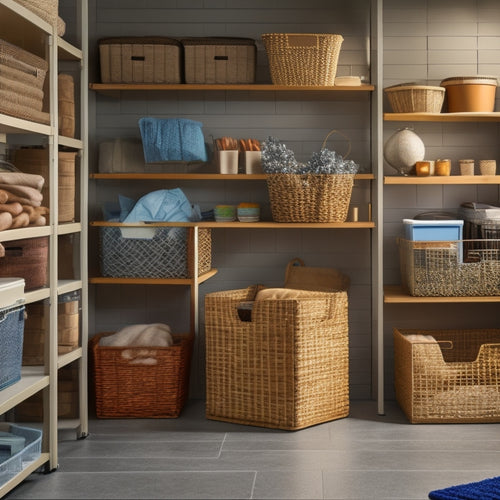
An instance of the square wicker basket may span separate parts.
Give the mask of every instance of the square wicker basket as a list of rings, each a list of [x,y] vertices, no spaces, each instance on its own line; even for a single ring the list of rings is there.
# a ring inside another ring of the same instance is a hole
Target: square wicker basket
[[[207,418],[244,424],[289,430],[295,430],[347,416],[349,411],[348,309],[347,292],[304,292],[308,298],[260,300],[254,302],[250,321],[242,321],[237,311],[238,304],[253,300],[257,287],[210,293],[205,296],[205,307]]]
[[[396,399],[411,423],[457,423],[480,422],[500,422],[500,329],[468,330],[406,330],[395,328],[394,335],[395,380]]]
[[[174,344],[169,347],[131,347],[99,346],[100,338],[111,333],[100,333],[91,338],[89,342],[95,384],[96,414],[98,418],[177,418],[183,408],[188,396],[190,368],[193,340],[192,334],[173,334]],[[146,363],[137,362],[146,355],[151,362]]]

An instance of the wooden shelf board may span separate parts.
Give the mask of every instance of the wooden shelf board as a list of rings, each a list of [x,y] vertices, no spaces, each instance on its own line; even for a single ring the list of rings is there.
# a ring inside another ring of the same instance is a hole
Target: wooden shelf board
[[[291,86],[268,84],[136,84],[114,83],[90,83],[89,88],[98,92],[121,91],[139,91],[143,90],[150,91],[182,91],[186,90],[209,91],[277,91],[326,92],[370,92],[375,89],[374,85],[365,84],[358,86]]]
[[[500,112],[465,112],[463,113],[384,113],[384,121],[396,121],[419,122],[500,122]]]
[[[189,286],[195,283],[202,283],[212,277],[217,273],[217,269],[213,269],[195,278],[124,278],[102,277],[97,277],[89,278],[89,282],[93,284],[120,284],[143,285],[182,285]]]
[[[500,296],[481,296],[459,297],[419,297],[411,296],[404,292],[400,285],[386,285],[384,288],[384,303],[403,303],[412,304],[431,303],[475,303],[496,302],[500,302]]]
[[[129,224],[117,222],[98,221],[94,221],[89,224],[96,227],[148,227],[193,227],[197,226],[201,228],[225,228],[246,229],[250,228],[265,229],[295,229],[299,228],[304,229],[311,229],[318,228],[325,229],[332,228],[366,229],[375,227],[375,223],[371,221],[319,223],[287,223],[266,221],[252,222],[241,222],[237,221],[231,222],[204,221],[200,222],[173,222],[137,223],[129,223]]]
[[[208,173],[158,173],[138,172],[136,173],[91,173],[89,178],[96,179],[121,180],[207,180],[266,180],[266,174],[230,174]],[[357,174],[354,180],[373,180],[375,177],[371,174]]]
[[[414,175],[406,176],[399,176],[384,176],[384,184],[411,185],[423,184],[442,185],[449,185],[458,184],[462,185],[471,184],[500,184],[500,175],[467,175],[435,176],[419,177]]]

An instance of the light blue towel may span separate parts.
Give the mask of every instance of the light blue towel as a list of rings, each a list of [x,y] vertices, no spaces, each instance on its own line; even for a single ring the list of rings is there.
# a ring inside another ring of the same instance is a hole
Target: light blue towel
[[[161,119],[146,117],[140,119],[139,123],[142,139],[145,159],[146,163],[151,163],[165,161],[207,161],[207,155],[202,128],[202,123],[192,120],[179,118],[173,119]]]

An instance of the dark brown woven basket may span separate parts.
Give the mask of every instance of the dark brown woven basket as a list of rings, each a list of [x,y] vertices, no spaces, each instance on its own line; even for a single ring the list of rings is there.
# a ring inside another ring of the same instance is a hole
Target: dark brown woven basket
[[[174,345],[167,347],[119,347],[98,345],[100,338],[111,333],[99,333],[89,340],[89,346],[92,356],[96,401],[96,413],[98,418],[175,418],[179,416],[188,396],[190,368],[193,340],[193,334],[173,334]],[[133,363],[137,354],[143,355],[146,350],[148,358],[154,360],[154,364]]]
[[[2,243],[5,249],[5,256],[0,259],[0,277],[21,277],[25,279],[25,290],[27,291],[45,286],[47,282],[48,251],[49,243],[48,237],[41,237],[28,239],[8,241]]]

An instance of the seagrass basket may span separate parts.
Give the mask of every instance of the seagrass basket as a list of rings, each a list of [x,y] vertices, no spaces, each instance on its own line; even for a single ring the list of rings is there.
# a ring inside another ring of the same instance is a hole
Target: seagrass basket
[[[430,330],[400,329],[394,328],[395,387],[397,401],[411,423],[447,423],[500,422],[500,329],[448,330]]]
[[[427,113],[440,113],[443,105],[445,94],[445,88],[437,86],[413,85],[395,85],[397,86],[388,87],[384,89],[387,96],[393,112],[398,113],[426,112]]]
[[[272,82],[277,85],[334,86],[338,60],[343,39],[340,34],[276,33],[262,34],[262,39],[267,53]]]
[[[349,411],[348,304],[346,291],[332,292],[302,291],[301,298],[258,300],[253,301],[250,321],[241,320],[237,309],[239,304],[254,300],[258,286],[245,289],[209,293],[205,297],[206,377],[206,418],[265,427],[295,430],[347,416]]]
[[[91,362],[94,375],[96,404],[96,414],[98,418],[175,418],[179,416],[188,396],[190,367],[193,339],[192,334],[173,334],[174,344],[168,347],[119,346],[99,346],[99,339],[111,333],[100,333],[89,339],[89,346],[92,356]],[[146,364],[139,361],[146,355],[152,361]]]
[[[347,218],[355,174],[278,174],[268,174],[266,178],[273,220],[277,222],[344,222]]]

